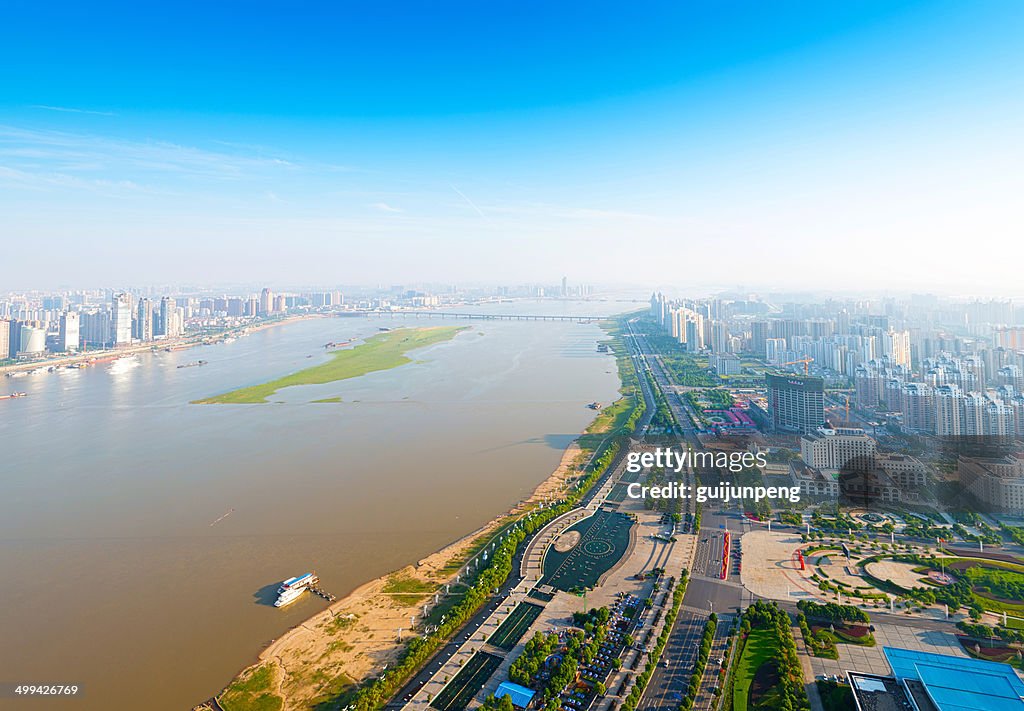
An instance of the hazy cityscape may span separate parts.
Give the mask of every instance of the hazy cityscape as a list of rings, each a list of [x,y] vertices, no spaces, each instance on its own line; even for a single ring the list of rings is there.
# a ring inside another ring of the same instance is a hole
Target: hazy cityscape
[[[687,3],[218,3],[131,4],[7,2],[0,19],[0,711],[1024,711],[1024,169],[1024,5],[1015,2]]]

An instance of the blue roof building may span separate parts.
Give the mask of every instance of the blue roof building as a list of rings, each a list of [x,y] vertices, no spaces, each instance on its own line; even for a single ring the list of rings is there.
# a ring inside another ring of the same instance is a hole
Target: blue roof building
[[[902,684],[919,682],[927,696],[939,711],[1024,711],[1024,683],[1010,665],[990,661],[896,648],[885,647],[883,651],[891,667],[896,680]]]
[[[514,706],[518,708],[526,708],[531,702],[536,693],[534,690],[512,682],[507,681],[500,684],[495,694],[496,698],[500,699],[504,696],[510,696]]]

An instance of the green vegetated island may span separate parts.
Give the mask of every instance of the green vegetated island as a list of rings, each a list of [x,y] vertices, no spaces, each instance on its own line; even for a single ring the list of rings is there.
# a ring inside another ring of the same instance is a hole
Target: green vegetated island
[[[324,384],[357,377],[373,372],[390,369],[412,362],[406,355],[409,351],[449,340],[468,327],[445,326],[424,328],[403,328],[376,334],[352,349],[333,351],[329,361],[265,383],[241,388],[219,395],[194,401],[193,404],[251,404],[266,403],[271,395],[284,388],[299,385]],[[335,401],[331,398],[325,401]]]

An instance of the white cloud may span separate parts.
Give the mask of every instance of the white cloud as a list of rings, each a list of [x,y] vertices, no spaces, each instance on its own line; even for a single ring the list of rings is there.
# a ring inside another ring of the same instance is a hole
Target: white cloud
[[[406,210],[392,206],[385,202],[376,202],[369,205],[369,207],[380,212],[393,213],[404,213]]]

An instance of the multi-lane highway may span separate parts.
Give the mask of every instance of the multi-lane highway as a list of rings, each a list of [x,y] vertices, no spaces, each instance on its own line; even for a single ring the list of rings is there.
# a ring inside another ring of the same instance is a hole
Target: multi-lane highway
[[[681,611],[670,634],[662,662],[652,676],[639,707],[643,709],[673,709],[677,707],[689,684],[704,625],[711,611],[729,618],[740,611],[743,601],[743,589],[738,581],[739,561],[731,557],[727,564],[728,575],[726,581],[721,579],[725,530],[730,532],[733,547],[737,546],[743,533],[749,526],[738,511],[704,511],[702,515],[702,525],[699,531],[691,573]],[[651,374],[679,425],[685,443],[697,452],[703,448],[698,435],[697,419],[683,398],[672,389],[663,365],[642,335],[635,332],[631,325],[630,334],[639,354],[638,359]],[[702,711],[710,711],[714,701],[713,689],[717,684],[718,660],[724,650],[727,622],[723,619],[720,623],[712,654],[696,700],[697,707]]]
[[[677,708],[689,683],[704,627],[708,617],[706,613],[688,611],[684,609],[680,612],[660,662],[651,677],[639,708],[643,710],[673,709]]]

